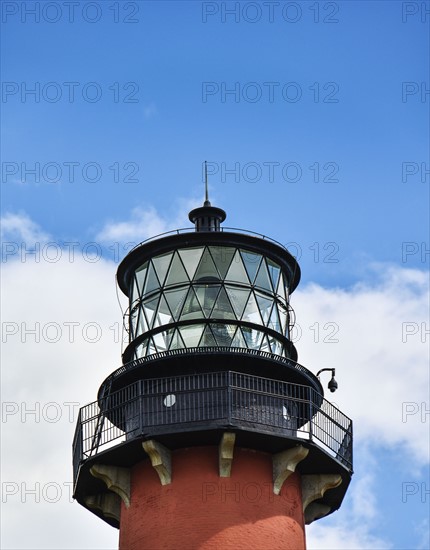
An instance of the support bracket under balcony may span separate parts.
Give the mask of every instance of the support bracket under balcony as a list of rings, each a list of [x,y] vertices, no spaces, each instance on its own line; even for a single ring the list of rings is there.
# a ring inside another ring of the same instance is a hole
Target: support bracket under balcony
[[[301,445],[297,446],[273,455],[272,459],[273,465],[273,490],[274,494],[279,495],[283,484],[294,471],[297,465],[300,462],[308,455],[309,450]]]
[[[230,477],[234,451],[234,447],[236,436],[236,434],[231,432],[224,432],[221,441],[219,445],[219,477]]]
[[[172,480],[171,455],[170,450],[160,443],[154,440],[149,440],[142,443],[143,448],[148,455],[154,468],[159,476],[161,484],[164,485],[170,484]]]

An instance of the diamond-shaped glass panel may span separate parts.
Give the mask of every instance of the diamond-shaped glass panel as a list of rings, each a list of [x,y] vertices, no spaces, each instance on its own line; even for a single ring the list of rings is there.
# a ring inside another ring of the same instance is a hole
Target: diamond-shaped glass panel
[[[238,250],[237,250],[234,256],[230,267],[228,271],[226,276],[226,280],[229,281],[239,282],[243,284],[250,285],[249,280],[244,267],[241,256]]]
[[[142,307],[145,313],[149,328],[152,328],[155,318],[155,312],[156,312],[159,299],[159,295],[158,295],[154,298],[152,298],[143,302]]]
[[[177,252],[175,252],[174,256],[169,269],[167,278],[165,282],[166,286],[174,284],[183,283],[189,281],[187,274],[180,258]]]
[[[172,257],[173,253],[169,251],[169,253],[159,256],[153,258],[152,260],[159,280],[162,286],[166,278],[167,273]]]
[[[241,329],[242,328],[238,327],[232,341],[231,346],[234,347],[238,347],[247,348],[247,345]]]
[[[214,306],[220,289],[220,285],[195,285],[194,288],[199,302],[203,311],[205,317],[208,318],[211,316],[211,313]]]
[[[151,355],[152,354],[157,353],[157,350],[154,342],[152,338],[151,339],[150,337],[147,351],[147,355]]]
[[[148,262],[145,262],[140,268],[136,270],[136,276],[139,292],[141,294],[143,290],[148,266]]]
[[[144,312],[142,305],[139,309],[139,315],[137,324],[136,335],[138,335],[142,334],[148,330],[148,324]]]
[[[268,269],[271,279],[274,290],[275,289],[277,288],[278,281],[280,273],[280,267],[270,259],[267,259],[267,265]]]
[[[134,277],[133,280],[133,285],[132,294],[130,300],[131,304],[132,303],[140,297],[140,290],[139,290],[136,277]]]
[[[184,326],[180,328],[181,334],[187,348],[198,347],[205,325],[201,324],[202,325],[198,324],[194,325]]]
[[[198,247],[200,248],[181,249],[178,251],[187,272],[189,279],[193,281],[195,271],[200,260],[204,249],[203,247]]]
[[[261,255],[245,250],[241,250],[241,255],[243,259],[244,264],[250,280],[253,285],[254,280],[261,261]]]
[[[273,300],[257,292],[255,292],[258,305],[259,305],[260,311],[263,321],[263,323],[267,326],[268,321],[269,321],[272,308],[273,304]]]
[[[241,319],[251,291],[247,290],[233,287],[233,286],[226,285],[226,291],[234,310],[237,319]]]
[[[288,317],[286,308],[285,308],[284,304],[280,303],[278,303],[278,309],[281,326],[282,330],[281,330],[283,334],[286,334],[287,328]]]
[[[269,323],[268,322],[268,327],[278,332],[282,332],[280,318],[279,318],[277,305],[275,304],[272,310]]]
[[[262,319],[260,315],[259,308],[255,299],[253,291],[251,292],[246,305],[242,318],[245,322],[246,321],[257,324],[263,324]]]
[[[283,350],[283,346],[281,342],[275,338],[269,337],[269,341],[271,345],[272,353],[283,356],[284,355]]]
[[[163,332],[154,335],[153,338],[156,348],[158,352],[162,352],[167,350],[168,346],[166,342],[166,334]]]
[[[273,292],[273,291],[269,276],[266,266],[265,261],[262,261],[255,281],[255,285],[271,292]]]
[[[137,347],[136,352],[137,358],[145,357],[147,355],[148,339],[144,339],[142,343]]]
[[[207,325],[204,330],[203,334],[199,343],[199,347],[208,347],[217,346],[217,343],[211,331],[209,326]]]
[[[160,285],[154,268],[152,262],[149,262],[146,279],[145,281],[144,288],[142,295],[145,295],[159,288]]]
[[[205,248],[198,267],[195,274],[194,279],[195,281],[210,280],[219,280],[219,274],[217,270],[214,262],[207,247]]]
[[[231,304],[228,296],[226,290],[222,287],[220,291],[211,315],[212,317],[226,319],[235,319],[236,317]]]
[[[164,295],[171,312],[173,316],[174,321],[178,321],[183,306],[188,292],[188,287],[184,287],[171,290],[165,290]]]
[[[204,317],[201,305],[197,297],[193,287],[191,287],[188,291],[180,316],[180,320],[186,320],[200,318]]]
[[[165,325],[172,322],[172,316],[165,298],[162,294],[160,300],[158,307],[158,310],[155,319],[154,324],[154,328],[160,326]]]
[[[178,330],[179,329],[175,329],[172,337],[169,349],[175,349],[182,348],[186,347],[180,334]]]
[[[261,351],[270,352],[272,351],[267,336],[264,336],[262,340],[261,345],[260,347]]]
[[[288,295],[286,295],[286,289],[284,283],[284,277],[281,273],[281,277],[280,275],[279,280],[277,287],[277,289],[276,293],[283,299],[287,301],[288,299]]]
[[[222,323],[211,323],[210,327],[215,338],[217,345],[221,347],[230,347],[236,328],[234,325],[230,325]]]
[[[236,250],[232,247],[210,246],[209,249],[221,278],[224,279],[230,266],[231,262]]]
[[[259,349],[262,341],[263,333],[254,329],[247,327],[242,327],[242,332],[246,342],[247,346],[252,349]]]

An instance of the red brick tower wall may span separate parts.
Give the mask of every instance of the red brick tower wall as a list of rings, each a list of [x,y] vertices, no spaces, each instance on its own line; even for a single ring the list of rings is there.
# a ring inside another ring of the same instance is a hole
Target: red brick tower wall
[[[230,477],[219,477],[217,447],[201,447],[177,450],[172,453],[172,479],[170,484],[161,485],[159,476],[149,461],[143,461],[131,469],[131,502],[128,508],[122,502],[121,509],[119,550],[246,550],[301,550],[306,548],[300,474],[296,471],[286,480],[278,496],[273,493],[272,455],[245,449],[235,448]]]

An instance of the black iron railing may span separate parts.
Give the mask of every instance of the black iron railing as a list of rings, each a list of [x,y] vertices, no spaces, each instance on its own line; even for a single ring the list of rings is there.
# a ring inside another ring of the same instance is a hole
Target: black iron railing
[[[140,380],[80,409],[73,446],[73,459],[75,483],[81,463],[112,447],[139,437],[144,437],[161,431],[184,432],[209,427],[213,429],[230,426],[283,437],[301,438],[316,444],[352,472],[352,421],[309,386],[295,384],[229,371]]]

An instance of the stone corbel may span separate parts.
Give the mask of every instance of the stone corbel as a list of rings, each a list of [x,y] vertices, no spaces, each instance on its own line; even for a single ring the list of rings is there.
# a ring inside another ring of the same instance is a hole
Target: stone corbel
[[[322,498],[327,490],[335,488],[342,483],[342,477],[337,474],[322,474],[318,475],[303,475],[301,480],[302,482],[302,497],[303,509],[306,525],[328,514],[331,509],[328,505],[314,502],[316,500]]]
[[[272,459],[273,465],[273,490],[274,494],[279,495],[283,484],[294,471],[297,465],[300,462],[308,455],[309,450],[301,445],[300,445],[273,455]]]
[[[87,496],[85,499],[85,503],[88,507],[93,509],[98,510],[107,518],[111,518],[116,520],[119,524],[120,520],[121,500],[119,496],[111,492],[107,493],[103,493],[95,495]]]
[[[219,477],[230,477],[231,473],[231,468],[233,459],[234,449],[236,434],[231,432],[225,432],[222,437],[221,441],[219,445]]]
[[[102,480],[106,485],[109,490],[117,494],[123,501],[126,507],[130,507],[130,471],[128,468],[118,467],[110,465],[95,464],[90,469],[90,473],[95,477]]]
[[[150,458],[152,466],[156,471],[160,479],[161,484],[164,485],[170,484],[172,480],[171,457],[171,452],[166,447],[154,440],[149,440],[142,443],[143,448]]]

